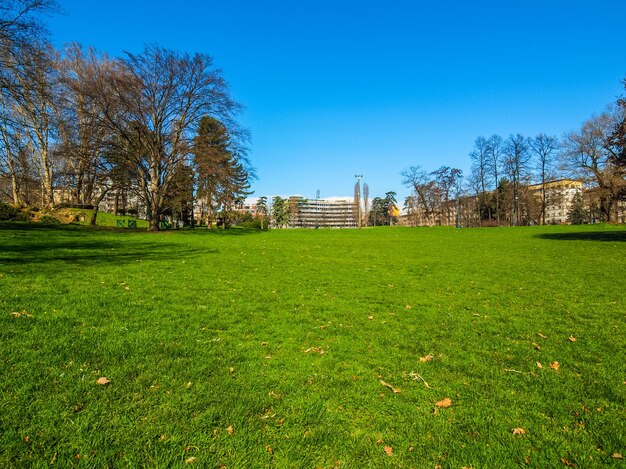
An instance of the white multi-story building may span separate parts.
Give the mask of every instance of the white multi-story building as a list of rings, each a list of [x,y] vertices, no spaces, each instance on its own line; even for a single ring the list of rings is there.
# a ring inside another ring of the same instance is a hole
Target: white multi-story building
[[[358,225],[356,221],[357,216],[353,198],[344,197],[335,197],[320,199],[305,199],[301,197],[289,197],[289,206],[292,207],[292,216],[289,224],[291,227],[314,228],[320,227],[331,228],[354,228]]]

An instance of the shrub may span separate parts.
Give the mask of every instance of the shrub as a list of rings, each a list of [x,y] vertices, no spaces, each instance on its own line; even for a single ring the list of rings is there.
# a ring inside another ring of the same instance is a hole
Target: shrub
[[[262,229],[267,230],[269,225],[265,222],[263,225],[263,229],[262,227],[261,220],[257,218],[256,218],[251,221],[246,221],[239,224],[242,228],[253,229]]]
[[[39,220],[40,223],[47,224],[60,224],[60,221],[56,218],[54,216],[48,215],[43,215]]]
[[[9,220],[17,220],[18,215],[19,217],[20,210],[10,205],[0,202],[0,221]]]

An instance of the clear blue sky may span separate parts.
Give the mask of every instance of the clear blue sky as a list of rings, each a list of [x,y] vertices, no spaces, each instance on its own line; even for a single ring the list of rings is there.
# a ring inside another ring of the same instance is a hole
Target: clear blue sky
[[[233,96],[246,107],[239,121],[252,132],[251,159],[260,179],[254,183],[255,195],[300,194],[313,198],[318,188],[323,196],[351,195],[356,173],[363,174],[373,197],[394,189],[402,198],[410,191],[402,186],[399,171],[416,164],[433,171],[443,164],[469,171],[469,153],[478,135],[521,133],[530,137],[542,132],[559,136],[601,111],[623,91],[620,81],[626,77],[626,0],[464,2],[300,0],[296,1],[130,0],[58,0],[66,14],[48,20],[55,44],[77,41],[116,56],[124,51],[139,52],[146,43],[156,42],[167,48],[211,54],[230,83]]]

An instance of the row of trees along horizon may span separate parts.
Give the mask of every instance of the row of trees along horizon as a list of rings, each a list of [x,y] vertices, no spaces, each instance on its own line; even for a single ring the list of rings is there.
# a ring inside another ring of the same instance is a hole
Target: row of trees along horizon
[[[123,203],[133,196],[143,200],[151,230],[157,230],[164,216],[193,224],[194,204],[200,205],[201,219],[210,227],[219,217],[224,221],[233,217],[233,208],[250,194],[250,181],[256,176],[247,156],[248,132],[235,121],[242,107],[230,96],[228,85],[208,55],[181,53],[150,44],[141,53],[112,58],[74,43],[58,51],[51,45],[41,17],[57,11],[55,0],[4,0],[0,13],[0,191],[16,205],[54,206],[59,200],[78,206],[94,207],[93,224],[102,198],[112,194]],[[471,154],[472,170],[466,178],[460,169],[443,166],[431,173],[417,165],[402,171],[402,183],[413,191],[403,202],[407,215],[428,224],[443,224],[452,216],[463,217],[463,226],[544,223],[546,207],[557,202],[553,192],[542,190],[539,202],[527,187],[532,181],[542,186],[548,181],[562,177],[582,179],[591,190],[587,192],[589,207],[601,221],[615,221],[618,201],[626,196],[625,172],[626,168],[626,103],[622,97],[604,111],[561,139],[543,134],[528,139],[520,135],[477,137]],[[393,224],[397,204],[393,190],[370,201],[366,184],[354,192],[358,225]],[[278,198],[270,210],[261,211],[261,217],[274,217],[275,226],[287,225],[291,208],[282,210]]]
[[[248,132],[237,124],[236,117],[242,107],[231,97],[227,83],[209,55],[181,53],[150,44],[139,54],[128,53],[117,59],[73,43],[57,51],[51,44],[42,17],[59,12],[55,0],[3,0],[0,12],[0,188],[16,206],[33,205],[52,207],[61,199],[74,205],[94,208],[93,224],[96,219],[98,205],[107,194],[114,193],[117,198],[140,197],[146,209],[150,230],[157,230],[164,215],[188,220],[193,212],[193,200],[203,200],[203,217],[209,227],[216,218],[216,210],[226,210],[247,196],[254,173],[247,157]]]
[[[581,223],[590,220],[617,222],[618,202],[626,199],[626,99],[619,98],[603,112],[589,119],[576,131],[568,132],[561,139],[541,133],[532,139],[519,134],[511,135],[506,139],[498,135],[477,138],[469,155],[472,163],[470,175],[465,178],[461,169],[444,166],[430,173],[420,166],[413,166],[401,172],[403,182],[413,193],[404,199],[404,209],[410,223],[431,225],[452,224],[467,226],[525,225],[531,223],[546,224],[546,208],[564,203],[562,190],[550,190],[550,182],[565,178],[573,178],[583,182],[587,190],[576,195],[569,217],[571,223]],[[369,198],[369,188],[366,182],[361,188],[360,180],[355,184],[353,201],[358,226],[389,225],[397,221],[397,208],[396,193],[390,190],[382,197]],[[269,208],[267,197],[259,197],[258,212],[273,218],[274,226],[288,226],[291,220],[297,218],[299,199],[285,199],[274,196]],[[626,78],[623,83],[626,89]]]
[[[403,182],[413,193],[404,200],[408,216],[422,217],[429,224],[439,224],[450,219],[452,215],[461,217],[462,225],[516,225],[534,223],[546,224],[546,208],[564,203],[562,190],[551,190],[549,182],[565,178],[580,180],[587,187],[585,206],[590,218],[600,221],[616,222],[618,213],[618,202],[626,199],[626,100],[619,98],[603,112],[586,120],[579,130],[566,133],[561,139],[542,133],[531,139],[517,133],[505,139],[498,135],[477,138],[470,154],[472,164],[469,176],[465,179],[460,169],[443,166],[430,173],[416,165],[402,172]]]

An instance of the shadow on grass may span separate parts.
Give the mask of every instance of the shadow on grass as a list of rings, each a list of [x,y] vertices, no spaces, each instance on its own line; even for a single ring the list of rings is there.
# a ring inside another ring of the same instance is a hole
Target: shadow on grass
[[[120,237],[115,236],[118,230],[100,230],[68,225],[22,224],[11,224],[1,223],[0,228],[0,266],[54,263],[63,262],[74,264],[121,264],[139,261],[154,260],[174,260],[187,259],[207,254],[218,254],[218,250],[207,247],[195,248],[175,243],[165,242],[161,240],[157,242],[143,241],[142,238],[123,236],[137,231],[120,231]],[[9,230],[17,236],[2,238]],[[114,236],[102,237],[98,235],[108,233]]]
[[[558,233],[544,233],[535,236],[539,238],[551,240],[574,241],[585,241],[618,242],[626,242],[626,231],[595,231],[591,232],[580,232]]]

